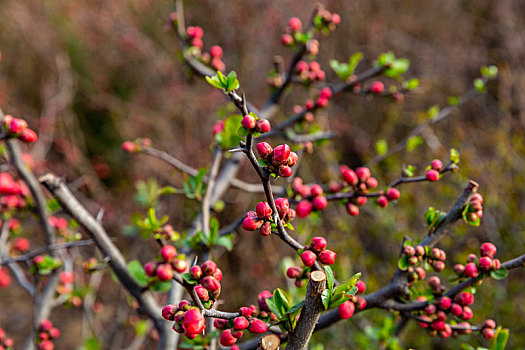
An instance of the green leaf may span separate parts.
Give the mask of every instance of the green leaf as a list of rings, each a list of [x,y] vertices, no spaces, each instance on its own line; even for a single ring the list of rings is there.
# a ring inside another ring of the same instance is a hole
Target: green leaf
[[[412,79],[404,83],[403,86],[408,90],[412,90],[416,89],[419,85],[419,79],[415,78]]]
[[[435,105],[434,105],[427,111],[427,115],[429,119],[431,119],[438,115],[438,114],[440,110],[439,106]]]
[[[268,164],[264,159],[260,158],[259,160],[258,158],[258,164],[262,167],[267,167],[268,165]]]
[[[237,78],[236,73],[237,72],[233,71],[228,74],[225,90],[228,92],[235,90],[239,88],[240,84]]]
[[[149,329],[147,320],[139,320],[135,326],[135,334],[139,337],[146,335]]]
[[[279,310],[276,306],[273,299],[275,298],[273,297],[266,299],[266,304],[271,312],[272,312],[276,315],[278,319],[281,319],[283,315],[279,313],[281,312]]]
[[[291,306],[291,304],[289,298],[286,293],[282,290],[278,288],[274,290],[273,298],[275,305],[279,311],[281,315],[287,314],[286,313],[286,312]]]
[[[427,210],[424,217],[425,217],[425,222],[430,226],[434,220],[436,215],[436,211],[434,207],[430,206]]]
[[[218,236],[219,226],[219,221],[214,217],[213,216],[210,220],[210,245],[214,245]]]
[[[355,286],[350,289],[350,290],[345,293],[345,296],[352,296],[356,294],[358,290],[357,286]]]
[[[408,259],[407,255],[404,255],[399,259],[398,264],[398,268],[403,271],[406,271],[410,265]]]
[[[165,186],[158,190],[158,195],[161,196],[159,195],[173,194],[177,193],[177,191],[174,187],[170,186]]]
[[[224,89],[224,83],[222,78],[223,76],[221,72],[219,70],[216,75],[212,77],[206,76],[205,78],[208,83],[214,87],[220,89]]]
[[[233,236],[229,234],[227,235],[223,235],[217,238],[215,242],[215,244],[219,246],[223,246],[227,251],[231,251],[233,247]]]
[[[324,266],[324,267],[327,277],[328,288],[331,294],[333,292],[334,282],[334,275],[332,270],[330,266]]]
[[[485,92],[485,84],[483,80],[479,78],[478,78],[474,80],[473,84],[475,89],[480,93]]]
[[[244,138],[238,134],[240,128],[245,129],[240,127],[243,116],[239,115],[233,115],[225,120],[224,128],[222,132],[216,135],[216,140],[221,148],[227,149],[239,146],[239,142]]]
[[[407,140],[406,147],[407,151],[412,151],[416,148],[423,143],[423,138],[420,136],[412,136]]]
[[[448,104],[452,106],[456,106],[459,105],[460,101],[461,101],[459,97],[451,96],[449,97],[448,98]]]
[[[400,59],[396,59],[390,63],[390,64],[389,68],[384,71],[383,74],[384,75],[391,78],[396,79],[400,79],[400,76],[408,70],[410,63],[409,59],[401,58]]]
[[[361,272],[355,274],[348,280],[347,281],[340,284],[336,287],[334,292],[331,294],[335,294],[344,293],[355,286],[361,276]]]
[[[415,167],[411,165],[407,165],[403,170],[403,172],[404,176],[411,177],[413,177],[415,174]]]
[[[460,154],[456,149],[452,148],[450,151],[450,161],[454,163],[459,163],[460,161]]]
[[[490,347],[494,350],[505,350],[509,335],[509,330],[507,329],[503,329],[500,325],[496,330],[495,335],[493,339],[492,347]]]
[[[348,69],[350,73],[350,75],[353,74],[358,64],[359,64],[363,57],[363,55],[361,52],[357,52],[353,54],[352,55],[349,59],[348,65]]]
[[[303,307],[304,301],[301,301],[293,306],[287,310],[286,314],[292,314],[298,311]]]
[[[330,299],[329,309],[333,309],[333,308],[337,307],[347,300],[351,299],[349,298],[351,297],[346,296],[345,293],[339,293],[337,294],[333,294]]]
[[[491,271],[490,274],[491,277],[496,280],[500,280],[505,279],[508,275],[508,270],[504,267],[499,268],[501,269]]]
[[[377,61],[377,65],[382,67],[390,64],[395,60],[395,55],[391,52],[387,52],[389,53],[384,53],[380,55]]]
[[[496,66],[492,65],[487,67],[485,66],[484,65],[481,69],[481,72],[482,76],[488,79],[494,79],[497,77],[498,73],[498,69]]]
[[[133,278],[139,285],[144,287],[148,285],[148,278],[141,263],[137,260],[133,260],[128,263],[128,270],[130,274]]]
[[[383,155],[387,153],[388,149],[388,145],[386,141],[387,140],[381,139],[376,142],[376,146],[375,146],[377,154],[379,155]]]
[[[171,289],[171,281],[156,281],[150,286],[150,290],[154,292],[165,292]]]
[[[100,343],[98,339],[95,337],[90,337],[86,339],[85,338],[83,345],[78,349],[81,350],[99,350],[102,348]]]
[[[328,309],[328,308],[330,304],[331,295],[329,290],[327,289],[326,289],[322,292],[321,296],[322,302],[324,306],[325,310]]]

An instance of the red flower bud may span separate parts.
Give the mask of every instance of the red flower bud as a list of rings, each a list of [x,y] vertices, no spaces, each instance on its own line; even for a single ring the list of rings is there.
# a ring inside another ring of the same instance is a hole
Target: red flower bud
[[[445,310],[449,309],[451,306],[452,302],[450,298],[445,296],[443,297],[442,297],[436,301],[436,304],[440,309]]]
[[[471,308],[467,306],[465,306],[464,305],[463,310],[462,314],[459,317],[464,320],[468,320],[472,318],[473,316],[473,312]]]
[[[462,306],[456,303],[453,303],[452,302],[450,311],[452,315],[456,316],[460,316],[462,314],[463,310]]]
[[[400,196],[400,191],[395,188],[389,188],[386,193],[386,197],[387,197],[389,201],[393,201],[398,199]]]
[[[443,163],[438,159],[434,159],[431,164],[431,168],[439,172],[440,171],[441,171],[443,167]]]
[[[273,151],[272,154],[273,159],[277,161],[280,164],[287,162],[287,161],[290,156],[290,147],[286,144],[285,144],[277,146]]]
[[[284,178],[288,177],[292,175],[292,170],[289,166],[283,165],[279,167],[278,174],[278,175]]]
[[[266,158],[267,157],[271,154],[273,150],[270,144],[269,144],[265,142],[261,142],[257,144],[256,147],[258,153],[262,158]]]
[[[494,258],[495,254],[496,254],[497,250],[496,246],[492,243],[488,242],[484,243],[483,243],[480,248],[481,254],[482,257],[486,256],[492,258]]]
[[[289,203],[288,199],[284,198],[278,198],[275,200],[275,204],[279,215],[281,219],[288,213],[289,207]]]
[[[36,132],[31,129],[27,128],[28,129],[23,130],[21,134],[18,137],[18,139],[24,142],[29,143],[33,143],[37,141],[38,139]]]
[[[28,126],[26,121],[22,119],[16,118],[12,118],[8,128],[7,132],[11,134],[19,134],[23,132],[27,127]]]
[[[482,327],[485,328],[493,329],[496,328],[496,324],[494,320],[490,319],[486,319]]]
[[[285,46],[291,46],[293,44],[294,40],[292,35],[288,34],[283,34],[281,37],[281,43]]]
[[[208,291],[213,292],[221,289],[220,281],[219,283],[214,277],[210,276],[205,276],[201,281],[202,286],[208,290]]]
[[[481,257],[478,264],[479,264],[479,268],[484,271],[489,271],[493,266],[493,261],[490,257],[486,256],[482,257]]]
[[[209,300],[209,294],[207,290],[201,285],[198,285],[194,287],[194,288],[197,295],[201,301],[205,301]]]
[[[379,198],[378,196],[377,203],[380,207],[384,208],[388,206],[388,201],[387,197],[384,196],[380,196]]]
[[[172,264],[174,269],[179,273],[184,273],[186,270],[188,265],[186,261],[182,259],[176,259]]]
[[[366,283],[361,280],[359,280],[356,284],[357,289],[357,294],[363,294],[366,290]]]
[[[313,252],[309,250],[306,250],[308,251],[304,251],[301,255],[301,258],[304,265],[309,267],[313,266],[317,258],[316,254]]]
[[[269,121],[265,119],[259,119],[256,123],[256,131],[257,131],[261,133],[268,133],[271,129],[271,125]]]
[[[359,180],[357,175],[352,169],[346,168],[342,171],[342,177],[344,181],[350,185],[354,186],[357,185],[358,181]]]
[[[24,252],[28,250],[30,246],[30,245],[29,241],[25,238],[17,238],[14,243],[14,247],[17,251],[22,252]]]
[[[242,227],[243,229],[249,231],[254,231],[259,228],[261,227],[264,222],[263,220],[260,220],[254,217],[248,216],[243,220]]]
[[[194,280],[199,280],[202,276],[202,270],[200,266],[196,265],[190,268],[190,274],[191,278],[196,279]]]
[[[461,292],[455,297],[456,302],[463,306],[467,306],[473,304],[474,300],[474,295],[468,292]]]
[[[357,216],[359,213],[359,207],[356,205],[350,202],[349,201],[346,205],[346,209],[349,215],[353,216]]]
[[[375,94],[379,94],[383,92],[384,90],[384,85],[383,83],[379,81],[376,81],[372,83],[370,87],[370,92],[374,93]]]
[[[474,262],[473,262],[466,264],[464,271],[465,276],[470,277],[477,277],[479,274],[478,268]]]
[[[228,320],[225,319],[215,318],[213,324],[216,329],[218,329],[222,330],[226,328],[228,323]]]
[[[427,171],[426,175],[426,179],[431,182],[433,182],[439,180],[439,172],[433,169],[431,169]]]
[[[125,152],[132,153],[136,152],[139,150],[138,146],[134,143],[130,141],[126,141],[122,143],[122,148]]]
[[[250,115],[245,115],[242,120],[241,123],[241,124],[246,130],[250,130],[256,127],[256,121],[254,117]]]
[[[299,202],[296,209],[297,215],[298,217],[303,218],[308,216],[312,211],[312,209],[313,207],[311,202],[307,200],[303,200]]]
[[[242,316],[246,317],[250,317],[252,314],[252,310],[248,307],[241,307],[239,310],[239,314]]]
[[[366,167],[360,167],[356,169],[356,174],[360,181],[364,183],[370,178],[371,174],[370,169]]]
[[[322,196],[318,196],[313,199],[312,202],[313,207],[317,210],[322,210],[326,208],[327,204],[327,198],[321,195]]]
[[[267,290],[265,290],[258,294],[258,305],[262,312],[263,311],[269,311],[269,309],[266,303],[266,299],[270,298],[273,296],[272,293]]]
[[[335,263],[336,253],[330,250],[323,250],[319,255],[319,259],[321,262],[322,263],[328,265],[332,265]]]
[[[204,317],[199,309],[195,308],[192,308],[186,312],[184,316],[183,328],[188,332],[194,334],[198,334],[202,332],[205,326],[205,321]]]
[[[260,230],[260,234],[263,236],[267,236],[271,234],[271,224],[270,222],[266,222],[261,226]]]
[[[294,152],[290,152],[290,155],[287,162],[288,166],[292,167],[297,163],[298,159],[298,155]]]
[[[156,270],[156,274],[159,280],[162,281],[168,281],[172,279],[174,274],[173,273],[173,269],[171,265],[169,264],[159,264]]]
[[[376,188],[378,185],[378,181],[374,177],[370,177],[366,182],[367,187],[371,189],[372,188]]]
[[[166,305],[162,310],[162,317],[167,320],[169,321],[173,321],[174,320],[174,316],[177,309],[178,308],[174,305]]]
[[[253,319],[250,324],[249,329],[248,327],[249,332],[253,333],[254,334],[261,334],[267,332],[267,328],[268,330],[266,323],[261,320],[257,319]]]
[[[223,51],[221,47],[217,45],[215,45],[211,47],[209,51],[211,56],[217,58],[222,58],[223,54]]]
[[[162,259],[166,262],[172,262],[175,258],[177,254],[177,251],[175,247],[170,245],[164,245],[166,246],[162,247],[161,252]]]
[[[319,252],[325,249],[327,245],[327,242],[325,238],[323,237],[314,237],[311,242],[310,247],[313,251]]]
[[[355,310],[355,305],[349,300],[346,301],[339,305],[338,310],[339,315],[341,319],[347,319],[351,317],[354,314]]]
[[[293,32],[297,32],[301,30],[302,26],[302,24],[299,18],[295,17],[293,17],[289,19],[288,25],[292,31]]]
[[[249,327],[249,322],[246,318],[241,316],[242,317],[237,317],[233,320],[234,328],[237,330],[243,330]]]
[[[332,96],[332,90],[330,88],[326,87],[322,89],[320,93],[320,97],[327,99],[330,99]]]
[[[286,273],[287,277],[292,279],[300,277],[302,274],[302,270],[300,267],[296,266],[293,266],[289,267]]]

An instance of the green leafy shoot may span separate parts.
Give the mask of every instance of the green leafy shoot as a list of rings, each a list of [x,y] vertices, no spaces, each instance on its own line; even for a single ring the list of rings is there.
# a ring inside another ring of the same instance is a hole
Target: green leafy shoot
[[[239,88],[240,84],[234,71],[230,72],[226,77],[222,72],[218,71],[216,75],[212,77],[206,76],[206,81],[211,85],[216,88],[223,90],[227,93]]]

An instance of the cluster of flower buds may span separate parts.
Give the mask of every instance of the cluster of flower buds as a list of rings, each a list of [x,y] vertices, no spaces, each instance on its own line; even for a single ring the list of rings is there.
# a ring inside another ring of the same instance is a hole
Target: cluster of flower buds
[[[217,267],[216,263],[210,260],[208,260],[199,265],[195,265],[191,267],[189,273],[191,280],[198,284],[194,288],[197,295],[205,307],[209,307],[218,297],[221,291],[221,283],[223,276],[222,271]]]
[[[189,44],[193,47],[197,48],[198,49],[202,49],[203,45],[203,39],[202,41],[203,35],[204,33],[202,28],[198,26],[188,26],[186,30],[187,39]]]
[[[44,255],[38,255],[32,259],[33,264],[30,269],[32,273],[44,275],[48,274],[61,266],[61,261],[48,255],[42,256]]]
[[[8,338],[4,329],[0,328],[0,350],[9,350],[13,349],[14,341],[12,338]]]
[[[271,130],[271,126],[270,122],[266,119],[260,118],[254,113],[249,114],[244,116],[241,122],[242,127],[250,133],[258,132],[261,133],[267,133]]]
[[[487,319],[482,326],[481,333],[482,334],[484,338],[488,340],[493,338],[495,334],[494,328],[495,329],[496,328],[496,324],[494,320],[490,319]]]
[[[156,278],[161,281],[168,281],[172,279],[174,275],[174,271],[180,273],[184,273],[187,268],[187,264],[185,260],[177,255],[177,251],[175,247],[170,245],[165,245],[161,250],[161,255],[162,261],[150,261],[144,265],[144,270],[147,276]]]
[[[403,258],[406,258],[409,265],[408,270],[408,279],[410,283],[415,281],[424,279],[426,276],[425,270],[420,265],[425,261],[437,272],[443,271],[445,267],[446,253],[442,250],[438,248],[429,249],[420,245],[415,246],[409,245],[405,245],[403,252]]]
[[[357,216],[359,213],[359,207],[367,203],[367,199],[366,194],[372,189],[376,188],[378,185],[378,180],[371,176],[370,168],[364,167],[359,167],[355,171],[344,165],[340,166],[340,173],[344,183],[350,186],[357,195],[346,203],[346,209],[348,213],[353,216]],[[388,198],[382,194],[378,199],[377,204],[385,208],[388,203]],[[398,199],[398,192],[391,194],[392,200]],[[333,186],[335,190],[342,190],[341,186]],[[397,194],[397,197],[394,195]]]
[[[296,70],[295,71],[298,77],[302,82],[304,84],[308,85],[314,82],[321,82],[325,80],[326,74],[324,70],[322,70],[320,64],[316,61],[312,61],[308,64],[307,62],[303,61],[299,61],[296,66]],[[310,100],[305,107],[310,111],[314,105],[313,101]]]
[[[313,266],[317,259],[322,263],[326,265],[332,265],[335,263],[336,253],[330,250],[326,249],[327,242],[324,237],[314,237],[311,242],[310,246],[305,247],[306,250],[301,253],[301,259],[304,265],[309,267]]]
[[[289,18],[288,26],[285,28],[285,33],[281,37],[281,42],[284,46],[289,47],[294,47],[297,43],[297,38],[301,35],[303,27],[302,23],[300,19],[296,17]]]
[[[341,21],[341,18],[339,14],[330,12],[324,8],[320,8],[317,12],[314,19],[314,24],[316,29],[326,31],[334,31],[337,25],[339,25]]]
[[[16,118],[10,115],[5,115],[2,121],[2,125],[6,133],[9,138],[17,138],[22,141],[28,143],[32,143],[37,141],[38,137],[36,133],[32,129],[28,128],[27,122],[24,119]]]
[[[26,198],[30,197],[30,192],[26,184],[22,180],[16,181],[13,178],[9,173],[5,172],[0,172],[0,203],[2,210],[19,209],[26,207]]]
[[[8,271],[9,271],[7,267],[1,266],[0,269],[0,288],[5,288],[10,286],[12,281]]]
[[[271,234],[271,227],[273,220],[272,216],[273,214],[272,210],[269,204],[265,202],[259,202],[256,207],[256,211],[251,211],[246,214],[242,224],[243,229],[250,231],[254,231],[260,228],[260,235],[267,236]],[[289,201],[285,198],[277,198],[275,201],[275,205],[280,218],[284,225],[285,224],[290,222],[296,217],[296,210],[289,208]]]
[[[172,329],[178,333],[183,333],[187,338],[192,339],[196,338],[198,335],[202,333],[205,328],[205,319],[199,308],[193,307],[192,303],[186,300],[181,300],[178,305],[166,305],[162,310],[162,317],[169,321],[175,321]]]
[[[467,258],[467,265],[457,264],[454,267],[454,272],[460,277],[474,277],[472,278],[478,277],[480,273],[489,272],[494,270],[498,270],[501,268],[501,264],[500,260],[494,257],[497,251],[496,247],[493,243],[488,242],[481,244],[480,251],[480,259],[474,254],[470,254]]]
[[[206,64],[208,65],[216,71],[225,71],[226,67],[224,62],[222,60],[223,54],[223,50],[220,46],[216,45],[215,45],[210,48],[209,52],[204,52],[200,57],[201,61]]]
[[[443,168],[443,164],[441,160],[437,159],[434,159],[431,163],[430,167],[427,171],[425,176],[428,181],[433,182],[438,181],[440,177],[440,173]]]
[[[356,295],[347,300],[338,306],[338,311],[340,319],[347,319],[353,316],[356,306],[358,310],[364,310],[366,307],[366,300],[362,297],[356,296],[364,293],[366,289],[366,284],[361,280],[356,283],[357,291]]]
[[[483,216],[483,206],[482,208],[483,199],[482,195],[478,193],[474,193],[476,194],[473,194],[470,200],[467,211],[467,216],[466,218],[468,222],[475,222],[482,218]]]
[[[270,173],[283,177],[287,177],[291,176],[292,172],[291,168],[295,165],[298,160],[298,155],[290,150],[290,147],[286,144],[280,145],[272,149],[271,145],[265,142],[262,142],[257,144],[256,148],[259,155],[264,161]]]
[[[38,345],[38,350],[54,350],[54,345],[52,341],[60,336],[60,332],[57,328],[53,326],[52,322],[44,318],[40,323],[37,329],[36,336],[37,337],[36,341]]]
[[[127,141],[123,142],[122,147],[123,150],[128,153],[137,153],[141,152],[143,147],[151,147],[152,143],[151,139],[147,138],[139,138],[134,141]]]
[[[265,333],[268,329],[267,325],[263,320],[256,318],[258,311],[253,305],[249,307],[241,307],[239,310],[239,316],[232,320],[220,319],[216,318],[214,321],[214,326],[215,328],[223,331],[220,337],[220,344],[224,346],[232,346],[242,337],[245,330],[247,330],[253,334],[260,334]]]
[[[311,186],[305,185],[300,177],[295,177],[292,185],[292,189],[296,195],[297,195],[304,199],[298,203],[296,210],[298,217],[302,218],[306,217],[314,210],[320,211],[326,208],[328,202],[326,197],[324,195],[323,190],[321,186],[316,184]]]
[[[170,224],[166,224],[159,229],[154,231],[155,239],[164,239],[168,241],[171,240],[176,240],[177,238],[177,233]]]

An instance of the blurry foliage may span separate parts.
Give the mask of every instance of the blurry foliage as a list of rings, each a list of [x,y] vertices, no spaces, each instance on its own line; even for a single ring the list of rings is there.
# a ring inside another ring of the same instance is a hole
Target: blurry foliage
[[[432,157],[446,159],[451,146],[461,151],[460,172],[444,176],[437,184],[402,185],[399,203],[382,210],[368,204],[357,218],[348,217],[343,208],[330,204],[323,216],[294,221],[299,239],[305,241],[322,232],[339,256],[333,272],[345,279],[359,270],[370,291],[378,290],[393,273],[403,235],[418,239],[426,230],[424,215],[429,206],[447,210],[470,177],[480,183],[485,215],[479,228],[461,224],[439,246],[447,251],[447,270],[477,250],[479,243],[489,240],[498,245],[498,256],[504,260],[523,253],[523,233],[525,229],[525,94],[525,23],[525,2],[484,0],[474,2],[405,0],[399,2],[326,0],[325,5],[344,19],[335,33],[321,40],[320,61],[330,81],[370,66],[381,52],[390,51],[411,61],[406,76],[419,78],[419,89],[399,105],[379,98],[345,97],[315,117],[323,128],[337,131],[340,137],[303,158],[299,172],[306,182],[327,182],[337,176],[337,162],[356,167],[391,148],[416,126],[439,112],[435,107],[459,102],[448,97],[461,95],[471,87],[482,65],[498,64],[499,80],[486,86],[474,83],[487,94],[468,103],[448,118],[423,130],[421,136],[410,140],[407,150],[383,160],[372,169],[381,186],[396,178],[407,163],[415,166],[415,174],[422,174]],[[5,0],[0,3],[0,51],[0,106],[11,113],[21,115],[37,126],[42,140],[31,150],[36,159],[38,175],[49,169],[79,184],[79,191],[94,200],[85,203],[94,213],[103,205],[105,209],[104,222],[114,235],[130,222],[131,212],[142,210],[133,199],[135,181],[156,177],[160,189],[167,184],[182,189],[185,178],[159,161],[139,156],[132,158],[120,150],[121,141],[150,136],[157,146],[196,168],[207,166],[211,157],[212,127],[218,116],[228,117],[221,92],[194,78],[177,58],[178,41],[165,27],[173,2],[148,0],[70,1]],[[236,71],[247,97],[261,107],[268,91],[263,86],[274,55],[281,54],[288,60],[290,52],[279,45],[279,36],[288,17],[308,18],[316,0],[240,2],[208,0],[186,2],[187,23],[204,27],[205,48],[217,43],[224,47],[227,68]],[[288,286],[293,299],[305,292],[295,290],[279,268],[281,256],[297,257],[276,239],[240,232],[231,254],[214,253],[224,273],[225,310],[254,302],[257,291]],[[515,271],[504,281],[487,280],[479,290],[474,308],[476,323],[490,316],[510,330],[509,349],[525,347],[525,315],[522,271]],[[382,310],[372,310],[314,335],[319,348],[377,348],[377,343],[395,349],[389,333],[395,323]],[[178,230],[187,229],[200,205],[181,196],[164,196],[159,200],[146,189],[139,193],[141,204],[155,205],[159,218],[169,214],[171,224]],[[444,340],[429,337],[412,321],[399,338],[403,348],[458,349],[465,341],[474,346],[489,346],[478,337]],[[14,292],[1,290],[3,313],[0,324],[21,343],[30,318],[12,319],[13,307],[29,312],[29,306]],[[262,198],[235,190],[223,199],[227,209],[216,215],[222,226],[227,225]],[[82,330],[74,320],[79,314],[57,312],[55,317],[62,332],[58,348],[76,348]],[[155,256],[156,249],[133,236],[116,236],[121,247],[129,245],[128,258],[144,261]],[[110,281],[101,300],[106,305],[108,325],[119,302],[126,302]],[[308,94],[299,88],[298,93],[285,99],[281,119]],[[247,166],[238,175],[254,183],[254,171]],[[92,338],[85,340],[84,349],[100,349],[99,340]],[[355,51],[363,53],[362,61],[353,68],[358,56],[348,59]],[[125,338],[136,331],[126,326],[122,331]],[[104,344],[117,349],[121,344]]]

